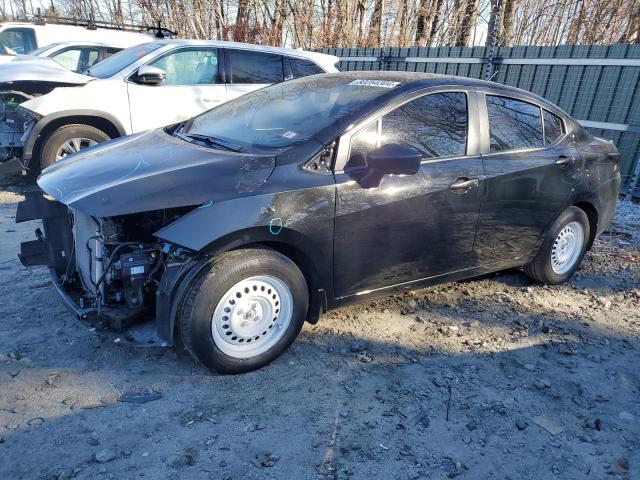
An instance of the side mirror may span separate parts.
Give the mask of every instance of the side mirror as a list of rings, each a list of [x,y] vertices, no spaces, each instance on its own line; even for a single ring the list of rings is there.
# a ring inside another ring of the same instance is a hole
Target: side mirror
[[[422,154],[415,148],[411,146],[402,144],[386,144],[368,153],[366,158],[369,169],[385,174],[402,175],[415,175],[419,170],[422,159]]]
[[[166,78],[166,74],[164,70],[150,65],[142,65],[138,70],[135,79],[136,83],[147,85],[159,85],[163,83]]]

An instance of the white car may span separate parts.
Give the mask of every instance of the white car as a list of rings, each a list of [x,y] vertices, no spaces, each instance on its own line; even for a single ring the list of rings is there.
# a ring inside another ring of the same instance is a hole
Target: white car
[[[11,61],[18,54],[27,54],[38,48],[55,43],[84,41],[103,42],[110,45],[114,44],[122,48],[126,48],[152,40],[154,35],[130,31],[118,30],[111,28],[99,28],[77,25],[49,23],[63,20],[41,20],[32,22],[8,22],[0,23],[0,63]]]
[[[20,61],[29,60],[35,57],[51,58],[59,64],[72,71],[78,73],[83,71],[97,63],[122,50],[133,45],[122,45],[118,42],[105,43],[86,41],[77,41],[73,42],[65,42],[55,43],[38,48],[32,51],[27,55],[16,55],[12,61]]]
[[[30,170],[36,171],[86,147],[116,137],[177,123],[239,96],[270,84],[309,75],[336,71],[337,57],[313,52],[219,41],[173,40],[159,40],[124,50],[97,64],[82,75],[72,73],[57,79],[55,87],[50,91],[22,102],[15,110],[22,118],[13,122],[21,141],[23,167],[30,164]],[[24,81],[29,77],[25,71],[20,73]],[[0,88],[5,80],[0,70]]]

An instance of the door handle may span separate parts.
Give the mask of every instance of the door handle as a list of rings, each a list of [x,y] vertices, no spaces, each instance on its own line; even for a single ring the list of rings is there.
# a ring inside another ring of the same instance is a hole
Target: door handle
[[[568,157],[564,155],[560,155],[556,161],[555,162],[556,165],[562,168],[571,165],[576,161],[573,157]]]
[[[479,185],[479,179],[475,178],[470,179],[466,177],[459,177],[455,182],[451,184],[449,188],[453,191],[457,193],[465,193],[470,190],[470,189]]]

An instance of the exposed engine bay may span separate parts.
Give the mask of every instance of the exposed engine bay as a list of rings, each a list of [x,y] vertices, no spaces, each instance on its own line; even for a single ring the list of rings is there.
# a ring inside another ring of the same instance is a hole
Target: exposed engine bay
[[[31,95],[17,90],[6,90],[0,86],[0,163],[12,158],[21,156],[23,146],[37,120],[33,113],[20,107],[20,104],[30,99],[35,98]]]
[[[38,229],[36,233],[37,240],[22,243],[20,259],[25,266],[44,265],[49,266],[54,282],[73,304],[77,315],[98,327],[121,332],[135,323],[154,318],[156,311],[158,287],[169,266],[180,268],[192,260],[193,253],[162,242],[150,234],[183,215],[189,208],[179,208],[105,218],[96,218],[47,199],[39,192],[33,192],[19,208],[16,219],[23,222],[32,214],[42,215],[46,235]]]

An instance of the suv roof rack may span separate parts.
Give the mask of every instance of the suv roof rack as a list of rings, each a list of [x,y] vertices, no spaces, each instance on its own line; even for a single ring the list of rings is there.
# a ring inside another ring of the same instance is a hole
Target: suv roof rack
[[[157,26],[121,23],[110,22],[92,19],[82,19],[74,17],[66,17],[47,15],[42,15],[39,7],[31,19],[28,18],[16,19],[18,21],[30,21],[37,25],[43,25],[50,24],[76,26],[84,27],[90,30],[105,29],[142,33],[148,33],[153,32],[154,36],[159,39],[176,37],[178,33],[163,26],[159,20]]]

